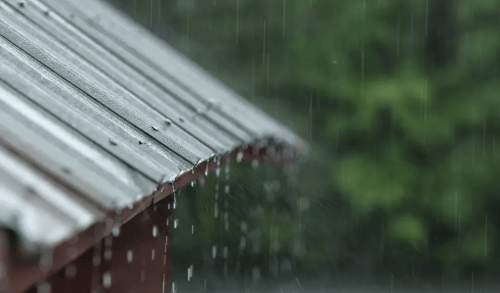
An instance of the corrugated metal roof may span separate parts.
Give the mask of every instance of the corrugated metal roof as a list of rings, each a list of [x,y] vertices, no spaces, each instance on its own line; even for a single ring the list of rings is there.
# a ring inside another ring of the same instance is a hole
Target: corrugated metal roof
[[[229,153],[242,146],[255,144],[259,140],[274,138],[278,143],[304,150],[305,146],[297,136],[219,82],[166,44],[102,1],[94,0],[0,0],[0,224],[17,232],[26,251],[33,245],[51,245],[61,242],[101,220],[107,212],[132,207],[145,196],[150,195],[163,183],[173,182],[179,175],[218,155]]]

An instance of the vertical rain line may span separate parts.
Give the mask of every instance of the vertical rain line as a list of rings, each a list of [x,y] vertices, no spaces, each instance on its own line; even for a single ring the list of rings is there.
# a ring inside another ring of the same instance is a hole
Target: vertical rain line
[[[364,92],[364,85],[365,71],[364,73],[365,67],[365,31],[366,11],[366,5],[363,5],[363,13],[361,27],[361,39],[362,37],[361,44],[362,48],[361,49],[361,93],[363,96]]]
[[[312,106],[313,98],[311,94],[310,98],[309,115],[309,126],[308,124],[309,132],[309,141],[312,142]]]
[[[282,31],[282,35],[284,39],[285,36],[285,31],[286,15],[286,0],[283,0],[283,18]]]
[[[425,36],[427,39],[428,35],[428,29],[429,13],[429,0],[426,0],[425,7]]]
[[[162,6],[162,1],[164,0],[158,0],[158,6],[157,23],[157,29],[158,33],[160,33],[161,23]]]
[[[187,52],[189,52],[190,44],[190,16],[189,11],[187,14]]]
[[[487,243],[488,239],[487,241],[488,233],[488,218],[486,214],[485,216],[485,231],[484,248],[484,254],[486,258],[487,254]]]
[[[263,26],[263,65],[265,65],[265,61],[266,53],[265,55],[266,49],[266,22],[264,19]]]
[[[236,0],[236,44],[238,44],[239,38],[239,0]]]
[[[270,72],[270,53],[267,53],[267,63],[266,80],[266,93],[269,94],[269,88]]]
[[[153,8],[154,0],[150,0],[149,3],[150,1],[150,28],[153,29]]]

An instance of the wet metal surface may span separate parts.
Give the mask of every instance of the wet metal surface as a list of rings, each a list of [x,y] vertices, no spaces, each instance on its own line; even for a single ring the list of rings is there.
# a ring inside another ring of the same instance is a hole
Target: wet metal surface
[[[161,202],[176,189],[181,188],[241,152],[247,162],[259,158],[263,162],[283,167],[293,160],[296,153],[304,151],[305,145],[297,136],[213,78],[180,54],[107,4],[97,0],[0,0],[0,285],[0,291],[19,292],[61,270],[121,225],[140,213],[153,203]],[[268,156],[265,150],[271,148],[274,156]]]

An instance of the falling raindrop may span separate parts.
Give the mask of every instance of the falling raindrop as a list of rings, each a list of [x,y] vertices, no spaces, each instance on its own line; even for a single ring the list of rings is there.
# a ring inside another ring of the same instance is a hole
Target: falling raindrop
[[[77,273],[77,267],[75,265],[71,264],[67,266],[65,270],[65,274],[66,278],[70,279],[74,279]]]
[[[240,163],[242,162],[243,156],[243,152],[241,151],[239,152],[238,153],[236,159],[237,162]]]
[[[155,249],[152,249],[151,254],[151,260],[153,260],[154,262],[155,256]]]
[[[177,291],[176,287],[176,283],[174,282],[172,282],[172,293],[176,293]]]
[[[156,238],[158,233],[158,229],[157,225],[154,225],[152,229],[152,236]],[[168,218],[167,221],[168,223]]]
[[[120,234],[120,228],[121,227],[117,226],[113,228],[112,233],[114,237],[118,237]]]
[[[108,248],[107,248],[104,253],[104,258],[107,262],[108,261],[112,258],[112,250]]]
[[[110,288],[111,284],[112,286],[112,281],[111,274],[110,272],[107,272],[103,273],[103,278],[102,276],[103,287],[106,288]]]
[[[50,293],[51,289],[51,285],[48,282],[44,282],[38,285],[37,286],[37,293]]]
[[[97,256],[94,256],[92,261],[93,265],[94,266],[96,267],[100,265],[101,264],[101,260],[100,256],[96,255]]]
[[[144,282],[145,278],[145,272],[143,269],[141,272],[141,282]]]
[[[174,222],[174,229],[176,229],[178,225],[178,221],[179,223],[178,219],[175,219]]]
[[[188,269],[188,278],[187,276],[188,280],[189,282],[191,278],[192,278],[194,269],[194,265],[192,264],[191,264]]]
[[[226,259],[228,258],[228,247],[226,246],[224,246],[223,251],[223,258]]]
[[[217,248],[218,247],[214,246],[212,248],[212,258],[215,259],[217,255]]]
[[[130,263],[133,261],[133,251],[129,250],[127,252],[127,262]]]
[[[252,163],[252,167],[255,169],[259,167],[259,161],[257,160],[253,160]]]
[[[225,194],[229,194],[230,188],[230,186],[229,185],[225,185],[224,192],[225,190]]]
[[[225,172],[226,180],[229,180],[230,176],[230,167],[229,162],[228,162],[225,167]]]
[[[205,176],[208,176],[209,168],[209,161],[206,162]]]
[[[191,187],[194,187],[195,183],[195,181],[191,181]]]
[[[191,229],[191,233],[194,234],[194,225],[192,225]]]

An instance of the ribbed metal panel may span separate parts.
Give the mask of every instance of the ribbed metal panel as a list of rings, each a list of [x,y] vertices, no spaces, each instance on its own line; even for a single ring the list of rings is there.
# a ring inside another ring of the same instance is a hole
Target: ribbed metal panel
[[[151,196],[160,184],[174,181],[179,175],[195,168],[200,163],[263,139],[274,138],[292,147],[302,144],[296,135],[211,77],[194,64],[144,29],[103,2],[96,0],[0,0],[0,226],[16,232],[26,251],[32,246],[51,246],[66,240],[102,220],[104,215],[132,207],[145,196]]]

